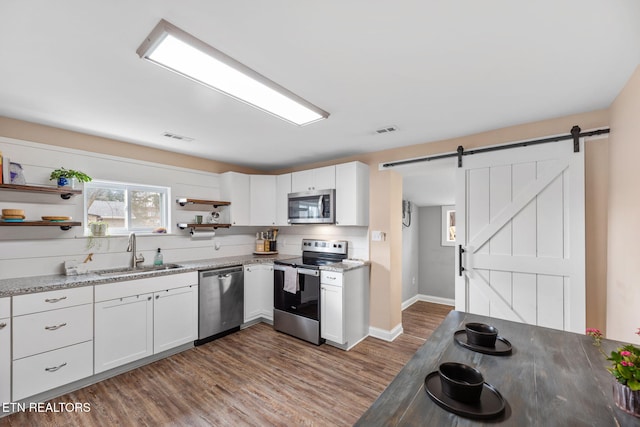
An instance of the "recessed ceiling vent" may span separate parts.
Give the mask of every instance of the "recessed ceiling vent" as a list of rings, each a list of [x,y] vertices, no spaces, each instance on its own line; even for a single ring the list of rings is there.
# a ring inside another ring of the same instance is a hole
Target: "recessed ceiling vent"
[[[189,142],[193,141],[195,139],[193,138],[179,135],[169,132],[164,132],[163,135],[164,136],[168,138]]]
[[[378,134],[383,134],[397,131],[398,130],[397,126],[386,126],[384,127],[376,130],[377,135]]]

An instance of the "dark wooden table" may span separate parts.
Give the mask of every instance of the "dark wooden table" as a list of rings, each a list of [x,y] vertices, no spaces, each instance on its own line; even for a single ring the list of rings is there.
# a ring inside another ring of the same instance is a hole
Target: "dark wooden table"
[[[612,377],[605,369],[609,363],[593,344],[588,336],[475,315],[453,310],[439,327],[401,371],[389,386],[357,422],[357,426],[423,425],[428,426],[461,426],[491,424],[515,426],[640,426],[640,419],[624,413],[615,406],[612,397]],[[499,418],[489,421],[470,420],[448,412],[435,404],[425,392],[424,377],[438,368],[439,364],[447,361],[464,363],[474,367],[483,373],[486,382],[497,388],[506,401],[506,410]],[[508,356],[486,355],[469,350],[454,342],[453,334],[469,322],[489,323],[499,329],[499,335],[512,342],[513,352]],[[602,347],[607,354],[622,344],[604,339]]]

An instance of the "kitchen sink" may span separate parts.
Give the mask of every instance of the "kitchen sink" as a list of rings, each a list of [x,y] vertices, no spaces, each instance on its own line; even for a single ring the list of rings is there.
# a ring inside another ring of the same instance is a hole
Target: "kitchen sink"
[[[106,277],[110,277],[127,276],[152,273],[159,271],[167,271],[183,267],[177,264],[164,264],[159,266],[152,265],[135,268],[129,267],[122,268],[97,271],[96,274]]]

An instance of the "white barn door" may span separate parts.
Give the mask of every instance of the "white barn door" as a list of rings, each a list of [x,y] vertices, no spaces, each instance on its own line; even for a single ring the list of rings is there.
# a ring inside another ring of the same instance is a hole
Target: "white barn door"
[[[558,142],[471,155],[463,157],[463,167],[458,169],[456,196],[456,251],[463,247],[463,254],[456,253],[456,278],[455,301],[457,310],[547,327],[581,333],[585,331],[585,247],[584,202],[584,143],[580,141],[580,153],[573,153],[573,141]],[[460,260],[464,270],[460,272]]]

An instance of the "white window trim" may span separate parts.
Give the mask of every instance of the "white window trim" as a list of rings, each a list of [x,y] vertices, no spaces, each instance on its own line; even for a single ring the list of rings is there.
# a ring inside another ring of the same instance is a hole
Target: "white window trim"
[[[455,216],[456,205],[447,205],[445,206],[441,206],[441,218],[442,224],[441,228],[442,232],[441,246],[455,246],[456,242],[455,240],[449,240],[449,229],[450,225],[449,218],[449,213],[453,211]]]
[[[94,188],[121,189],[127,191],[156,191],[163,195],[162,208],[161,212],[163,227],[166,228],[166,234],[171,234],[171,210],[170,206],[171,194],[171,188],[169,187],[114,181],[104,180],[95,180],[84,184],[83,199],[83,217],[85,226],[84,233],[85,236],[90,236],[88,217],[87,200],[88,193],[87,189]],[[109,228],[109,235],[127,235],[133,232],[137,234],[160,235],[152,233],[149,229],[135,228]],[[125,202],[125,212],[126,216],[125,223],[130,225],[131,219],[131,213],[129,209],[128,196]]]

